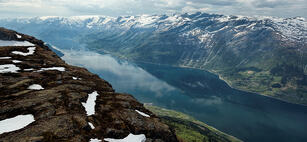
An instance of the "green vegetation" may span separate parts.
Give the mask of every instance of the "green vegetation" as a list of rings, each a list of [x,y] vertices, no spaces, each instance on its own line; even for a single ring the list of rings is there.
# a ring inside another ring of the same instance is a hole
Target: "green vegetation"
[[[205,142],[209,141],[208,137],[202,134],[196,130],[193,129],[192,126],[189,126],[185,124],[181,124],[180,122],[176,122],[166,118],[162,118],[164,122],[174,129],[175,129],[176,133],[177,136],[179,140],[187,142],[201,142],[205,141]]]
[[[192,117],[182,113],[175,111],[157,107],[149,105],[145,105],[145,107],[160,117],[161,117],[162,121],[169,125],[170,127],[174,129],[177,136],[181,141],[188,142],[240,142],[242,141],[234,137],[224,133],[202,122],[197,120]]]

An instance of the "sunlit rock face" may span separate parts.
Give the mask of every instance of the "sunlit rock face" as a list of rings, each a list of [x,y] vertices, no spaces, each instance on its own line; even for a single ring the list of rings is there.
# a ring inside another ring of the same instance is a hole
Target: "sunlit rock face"
[[[146,140],[153,141],[177,141],[176,137],[169,127],[161,122],[159,118],[146,109],[131,95],[115,93],[111,85],[107,82],[83,68],[68,65],[63,61],[42,42],[33,37],[8,30],[0,27],[0,128],[0,141],[74,141],[87,142],[91,140],[101,141],[105,138],[114,139],[123,139],[128,136],[142,136],[142,141]],[[151,116],[144,118],[144,114]],[[141,113],[134,111],[138,109]]]

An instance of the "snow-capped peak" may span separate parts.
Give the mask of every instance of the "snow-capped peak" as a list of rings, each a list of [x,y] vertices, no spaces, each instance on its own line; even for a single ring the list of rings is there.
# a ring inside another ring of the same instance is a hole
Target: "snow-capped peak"
[[[41,20],[45,20],[53,18],[54,19],[55,18],[59,18],[59,16],[43,16],[41,17],[37,17]]]
[[[277,34],[281,35],[280,37],[284,40],[306,41],[303,39],[307,39],[307,22],[305,18],[301,17],[287,18],[283,18],[264,16],[240,16],[224,15],[210,14],[198,12],[193,14],[180,14],[158,15],[148,15],[126,16],[112,17],[99,15],[79,16],[64,17],[52,16],[48,16],[32,18],[23,18],[17,19],[15,24],[26,24],[33,23],[45,25],[51,25],[56,24],[56,26],[61,26],[65,28],[80,30],[92,30],[97,32],[109,29],[123,31],[138,28],[149,28],[155,31],[163,32],[178,28],[178,30],[184,31],[183,35],[188,35],[191,33],[198,38],[200,42],[209,41],[208,37],[212,37],[214,34],[225,31],[232,31],[235,38],[239,38],[243,35],[248,35],[249,32],[264,29],[273,31]],[[1,21],[11,21],[6,18]]]

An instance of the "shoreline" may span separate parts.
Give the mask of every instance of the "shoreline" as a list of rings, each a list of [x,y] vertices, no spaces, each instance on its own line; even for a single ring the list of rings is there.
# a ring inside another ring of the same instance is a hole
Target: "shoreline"
[[[266,97],[276,100],[286,103],[294,105],[298,105],[300,106],[307,107],[307,105],[295,103],[289,102],[285,100],[279,99],[281,98],[276,98],[271,96],[265,95],[259,93],[253,92],[248,91],[239,89],[236,88],[231,85],[230,85],[229,81],[228,81],[225,79],[220,75],[213,73],[218,76],[220,80],[224,81],[227,85],[233,89],[240,90],[238,91],[243,91],[249,93],[255,94]],[[212,73],[211,71],[210,73]]]
[[[225,137],[235,141],[238,142],[243,142],[242,140],[234,136],[224,132],[210,125],[209,125],[206,123],[197,119],[192,116],[189,115],[182,112],[176,111],[177,110],[168,109],[160,107],[153,105],[144,104],[145,108],[149,109],[150,111],[150,108],[155,108],[159,109],[160,113],[162,111],[166,112],[170,113],[168,112],[173,112],[178,113],[185,116],[186,117],[185,120],[192,122],[196,124],[201,125],[218,135],[225,136]],[[165,115],[166,116],[172,117],[172,116],[165,114],[167,115],[163,114],[160,114],[161,116]],[[157,115],[159,116],[159,114],[156,114]],[[153,113],[155,112],[153,111],[152,111]]]
[[[195,69],[208,72],[213,74],[214,75],[215,75],[221,80],[225,82],[230,88],[245,92],[254,94],[259,95],[264,97],[268,97],[268,98],[280,101],[286,103],[294,105],[302,106],[303,107],[307,107],[307,103],[306,105],[297,103],[289,102],[285,100],[279,99],[281,98],[277,98],[270,96],[265,95],[255,92],[251,92],[246,90],[242,90],[234,87],[225,79],[219,74],[215,72],[209,70],[203,69],[192,67],[181,65],[177,65],[161,64],[149,62],[141,61],[137,61],[126,58],[128,57],[123,56],[119,56],[110,52],[105,52],[103,53],[108,54],[119,59],[125,60],[131,62],[135,64],[142,63],[156,65],[172,67],[183,68],[191,69]]]
[[[149,62],[140,61],[136,61],[125,59],[126,60],[127,60],[136,64],[141,63],[156,65],[160,65],[165,66],[181,68],[194,69],[200,70],[202,71],[206,71],[215,75],[221,80],[227,84],[230,88],[245,92],[254,94],[259,95],[264,97],[268,97],[268,98],[280,101],[286,103],[294,105],[298,105],[303,107],[307,107],[307,103],[306,105],[297,103],[290,102],[279,98],[277,98],[270,96],[258,93],[240,89],[233,87],[229,81],[225,79],[219,74],[215,72],[208,70],[197,68],[186,66],[180,66],[180,65],[178,66],[165,64],[161,64]]]

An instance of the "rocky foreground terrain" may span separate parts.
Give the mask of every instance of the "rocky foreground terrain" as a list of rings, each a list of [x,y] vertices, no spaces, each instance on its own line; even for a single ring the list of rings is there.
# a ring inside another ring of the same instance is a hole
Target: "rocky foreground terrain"
[[[153,141],[158,142],[162,141],[173,142],[177,141],[175,134],[167,125],[162,123],[159,118],[149,111],[131,95],[116,93],[110,84],[83,68],[68,65],[47,47],[43,42],[32,37],[1,28],[0,29],[0,142],[11,142],[58,141],[86,142],[91,141],[117,141],[114,139],[121,139],[128,141]]]

